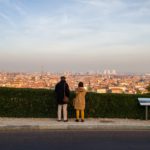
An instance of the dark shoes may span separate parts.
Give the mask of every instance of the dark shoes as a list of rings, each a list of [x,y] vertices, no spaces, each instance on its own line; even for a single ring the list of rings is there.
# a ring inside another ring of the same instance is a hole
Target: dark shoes
[[[79,119],[74,120],[77,122],[79,122]],[[83,118],[82,120],[81,118],[81,122],[84,122]]]
[[[67,120],[64,120],[64,122],[68,122],[68,118]],[[56,121],[61,122],[63,120],[58,120]]]
[[[79,119],[74,120],[77,122],[79,122]],[[64,122],[68,122],[68,118],[67,120],[64,120]],[[84,122],[84,119],[81,119],[81,122]],[[56,121],[61,122],[63,120],[58,120]]]
[[[68,120],[64,120],[64,122],[68,122]]]

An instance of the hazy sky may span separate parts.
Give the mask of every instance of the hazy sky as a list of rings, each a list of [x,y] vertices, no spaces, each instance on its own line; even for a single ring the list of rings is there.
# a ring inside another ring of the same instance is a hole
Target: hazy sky
[[[150,0],[0,0],[0,71],[40,71],[42,65],[45,71],[85,71],[94,70],[115,69],[119,72],[150,72]]]

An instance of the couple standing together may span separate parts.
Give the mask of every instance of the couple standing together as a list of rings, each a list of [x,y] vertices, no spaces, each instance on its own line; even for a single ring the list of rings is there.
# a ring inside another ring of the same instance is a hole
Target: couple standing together
[[[55,91],[57,99],[58,107],[57,116],[58,114],[58,121],[61,121],[62,115],[62,111],[63,113],[63,118],[64,122],[67,122],[68,120],[68,114],[67,109],[70,93],[69,87],[66,81],[66,78],[63,76],[62,75],[60,82],[57,83],[55,87]],[[75,92],[76,94],[76,95],[73,101],[73,104],[76,111],[76,122],[79,122],[80,115],[81,113],[81,122],[84,122],[84,114],[85,104],[85,100],[86,90],[84,88],[83,82],[79,82],[78,87]]]

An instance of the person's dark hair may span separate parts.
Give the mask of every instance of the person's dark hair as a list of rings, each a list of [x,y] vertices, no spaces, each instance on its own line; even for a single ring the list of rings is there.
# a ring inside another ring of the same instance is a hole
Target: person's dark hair
[[[61,76],[60,78],[61,80],[65,80],[66,79],[65,76]]]
[[[83,87],[84,86],[83,82],[79,82],[78,87]]]

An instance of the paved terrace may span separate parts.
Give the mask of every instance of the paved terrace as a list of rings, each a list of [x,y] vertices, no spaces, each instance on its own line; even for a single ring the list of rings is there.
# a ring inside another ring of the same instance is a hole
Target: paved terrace
[[[88,130],[150,130],[150,120],[145,121],[145,120],[124,119],[110,119],[106,118],[92,119],[94,118],[85,119],[85,122],[75,122],[74,119],[69,119],[69,121],[67,122],[57,122],[56,119],[48,118],[0,118],[0,130],[15,130],[19,129],[36,130],[85,130],[83,129]]]

